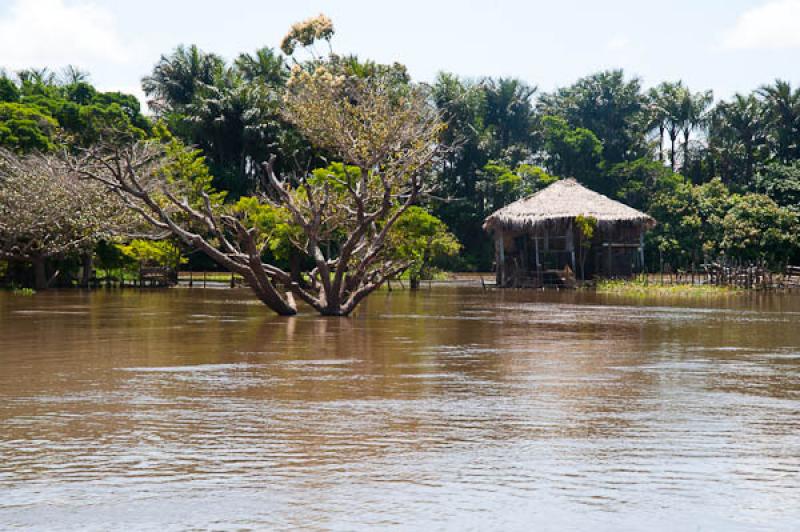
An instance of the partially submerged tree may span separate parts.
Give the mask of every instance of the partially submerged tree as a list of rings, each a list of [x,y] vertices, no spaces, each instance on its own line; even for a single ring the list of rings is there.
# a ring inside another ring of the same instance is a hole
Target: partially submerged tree
[[[265,175],[269,184],[277,193],[280,204],[290,212],[293,222],[302,229],[304,241],[299,244],[317,265],[311,273],[311,286],[317,295],[309,297],[301,292],[297,294],[323,314],[346,315],[366,296],[382,284],[408,267],[409,261],[398,260],[385,253],[387,236],[398,219],[426,190],[424,181],[431,163],[441,149],[437,139],[442,127],[437,114],[429,104],[422,88],[410,85],[398,85],[380,73],[368,78],[350,76],[333,61],[310,72],[295,67],[285,102],[287,116],[314,145],[335,155],[350,166],[346,172],[301,179],[296,187],[274,175],[271,162],[265,165]]]
[[[18,156],[0,148],[0,260],[31,263],[34,267],[35,287],[38,291],[47,287],[46,261],[71,255],[89,253],[99,240],[109,236],[124,223],[123,206],[98,184],[82,182],[59,157],[39,155]]]
[[[285,116],[314,146],[338,158],[348,165],[298,176],[277,176],[274,155],[263,164],[262,189],[251,199],[231,206],[214,199],[207,179],[199,181],[190,171],[178,176],[167,171],[186,158],[185,164],[197,164],[198,154],[152,142],[121,146],[109,145],[92,149],[76,166],[84,174],[106,184],[155,227],[166,230],[205,253],[222,266],[243,276],[262,302],[280,315],[296,314],[295,296],[324,315],[347,316],[365,297],[413,263],[397,257],[387,250],[387,237],[398,220],[426,191],[425,179],[441,147],[437,140],[443,126],[422,87],[398,82],[391,73],[378,70],[368,77],[353,74],[347,63],[332,55],[325,63],[317,60],[307,69],[295,64],[284,97]],[[274,243],[277,231],[311,259],[315,267],[301,279],[261,259]],[[286,295],[279,288],[280,284],[290,289]]]

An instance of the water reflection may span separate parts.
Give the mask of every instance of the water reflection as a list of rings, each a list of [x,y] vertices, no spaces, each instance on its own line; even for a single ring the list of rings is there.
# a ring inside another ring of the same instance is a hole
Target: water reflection
[[[800,296],[748,295],[712,300],[635,300],[581,293],[487,292],[465,288],[437,288],[432,291],[377,293],[353,319],[320,318],[310,313],[288,319],[270,316],[244,292],[233,290],[172,290],[160,292],[56,292],[29,297],[0,295],[0,527],[65,528],[370,528],[374,527],[482,529],[718,530],[793,529],[800,516]]]

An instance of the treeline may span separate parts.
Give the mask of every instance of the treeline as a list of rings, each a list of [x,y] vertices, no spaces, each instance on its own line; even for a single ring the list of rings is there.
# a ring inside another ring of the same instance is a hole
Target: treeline
[[[591,188],[653,215],[660,224],[648,236],[647,259],[653,269],[663,261],[680,268],[712,259],[768,262],[773,265],[798,258],[798,220],[800,201],[800,91],[781,81],[715,104],[711,91],[693,92],[681,82],[665,82],[645,92],[640,81],[617,70],[590,75],[551,93],[538,93],[536,88],[515,79],[464,80],[450,74],[441,74],[433,85],[434,100],[450,124],[446,141],[455,146],[436,178],[445,196],[453,200],[437,205],[436,211],[465,243],[464,267],[487,268],[491,256],[489,246],[480,229],[484,217],[496,209],[548,184],[555,177],[574,177]]]
[[[800,261],[798,219],[800,212],[800,91],[780,80],[715,104],[712,91],[693,91],[680,82],[666,82],[646,91],[640,81],[617,70],[597,73],[547,94],[515,78],[466,79],[444,72],[428,87],[429,99],[447,125],[439,140],[446,148],[431,172],[432,194],[424,200],[430,212],[445,222],[463,245],[461,253],[446,264],[452,269],[486,270],[492,267],[491,243],[481,229],[484,218],[494,210],[564,177],[573,177],[593,189],[653,215],[660,223],[648,236],[647,260],[654,269],[661,261],[679,267],[722,258],[739,261],[765,261],[775,268],[788,261]],[[297,60],[267,47],[229,61],[193,46],[182,46],[162,57],[142,83],[153,114],[145,117],[135,96],[97,91],[82,72],[71,68],[58,75],[46,70],[28,70],[0,76],[0,145],[19,153],[44,152],[90,146],[111,129],[139,138],[167,133],[202,151],[212,184],[232,202],[253,193],[259,183],[260,163],[276,154],[276,170],[281,174],[305,175],[332,162],[331,154],[314,147],[282,114],[283,97]],[[410,84],[410,77],[402,64],[382,65],[349,56],[335,58],[351,72],[366,78],[380,74],[399,86]]]

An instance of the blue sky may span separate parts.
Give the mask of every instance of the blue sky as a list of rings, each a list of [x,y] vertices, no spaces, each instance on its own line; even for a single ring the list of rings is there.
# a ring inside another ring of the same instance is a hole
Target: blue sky
[[[663,80],[683,80],[695,90],[712,88],[718,98],[749,90],[779,77],[800,85],[800,30],[800,0],[675,0],[671,2],[635,0],[487,1],[434,1],[406,0],[399,2],[340,0],[327,1],[219,0],[170,1],[159,0],[0,0],[0,66],[12,71],[25,66],[60,67],[71,63],[91,72],[93,81],[104,90],[123,90],[141,95],[139,82],[160,56],[181,43],[193,43],[229,58],[264,45],[276,47],[292,23],[323,12],[332,18],[337,32],[333,42],[336,51],[354,53],[382,62],[398,61],[407,65],[414,79],[429,81],[442,69],[466,76],[516,76],[547,90],[570,83],[581,76],[603,69],[620,67],[641,78],[647,87]]]

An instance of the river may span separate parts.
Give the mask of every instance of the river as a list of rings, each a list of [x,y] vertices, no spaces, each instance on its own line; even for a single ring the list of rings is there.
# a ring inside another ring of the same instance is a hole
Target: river
[[[627,298],[578,292],[484,291],[479,288],[436,286],[431,290],[378,292],[351,319],[323,318],[307,312],[291,319],[273,316],[242,289],[178,289],[143,291],[56,291],[29,296],[0,293],[0,528],[48,530],[304,529],[675,531],[679,530],[800,530],[800,294],[748,294],[706,298]]]

